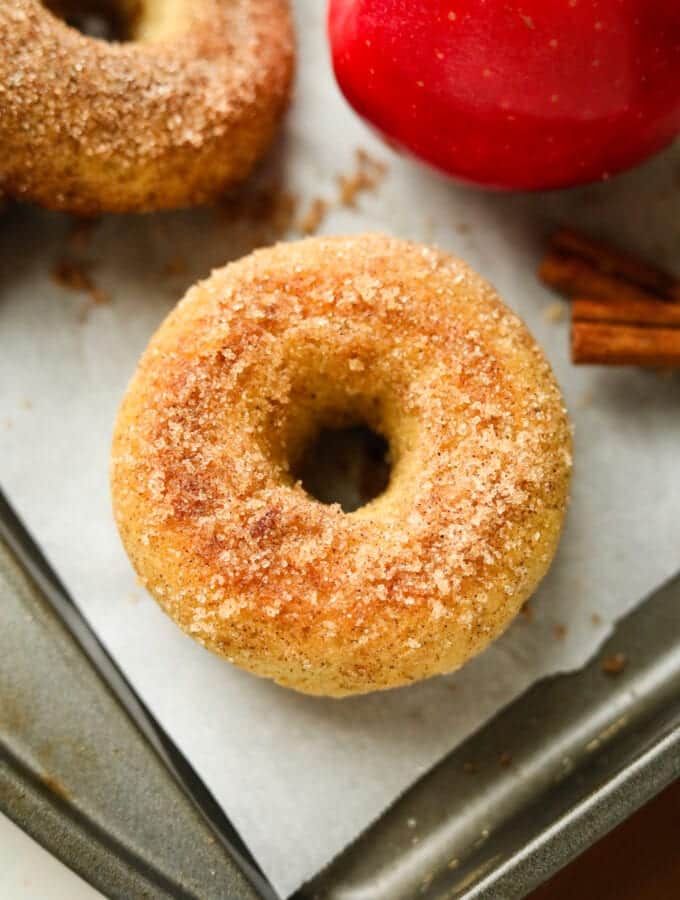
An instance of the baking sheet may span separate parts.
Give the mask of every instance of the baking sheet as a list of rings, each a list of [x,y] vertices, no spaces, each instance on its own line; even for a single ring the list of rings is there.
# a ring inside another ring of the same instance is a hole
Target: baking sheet
[[[10,210],[0,222],[0,473],[7,492],[97,631],[149,706],[222,804],[277,889],[285,896],[316,872],[414,780],[505,703],[542,675],[583,664],[619,616],[680,566],[678,450],[680,435],[680,382],[678,378],[624,370],[573,369],[567,358],[567,322],[555,322],[555,298],[537,284],[534,273],[545,234],[557,223],[572,222],[671,265],[680,240],[679,153],[672,150],[636,172],[595,188],[529,197],[484,194],[450,184],[382,147],[347,108],[333,84],[326,56],[322,3],[299,0],[300,69],[296,98],[282,142],[262,179],[276,178],[298,197],[302,218],[317,197],[335,200],[337,172],[353,172],[359,146],[390,166],[376,193],[361,193],[356,210],[332,206],[318,230],[326,234],[381,229],[409,238],[431,240],[461,255],[493,281],[546,348],[562,384],[576,428],[576,468],[571,512],[557,561],[532,605],[532,619],[521,618],[504,638],[458,674],[394,692],[338,702],[301,697],[234,670],[180,634],[136,584],[110,519],[107,479],[109,440],[116,407],[138,356],[152,332],[189,283],[261,241],[264,228],[250,215],[231,222],[227,210],[102,219],[88,240],[79,239],[67,218],[25,208]],[[61,288],[50,275],[64,257],[92,262],[91,276],[110,301],[86,309],[86,295]]]

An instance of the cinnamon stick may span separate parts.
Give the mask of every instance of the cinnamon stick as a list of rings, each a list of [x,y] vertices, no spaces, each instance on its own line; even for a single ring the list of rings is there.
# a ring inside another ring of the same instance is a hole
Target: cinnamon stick
[[[554,251],[549,251],[544,258],[539,269],[539,275],[546,284],[568,297],[583,296],[610,302],[660,303],[662,298],[617,275],[603,271],[588,261],[579,257],[570,257]]]
[[[538,272],[546,283],[573,298],[571,341],[573,362],[579,364],[630,365],[659,369],[680,367],[680,282],[668,273],[571,230],[563,229],[556,234]]]
[[[680,328],[680,304],[675,305],[669,303],[655,302],[651,303],[631,300],[602,300],[577,297],[572,302],[572,318],[576,321],[601,322],[610,324],[635,325],[641,327],[657,327]]]
[[[658,369],[669,369],[680,368],[680,328],[641,327],[632,325],[620,325],[603,322],[583,321],[573,321],[571,337],[572,361],[577,364],[627,365]]]
[[[661,299],[673,302],[680,301],[680,282],[671,274],[657,267],[637,259],[602,242],[583,235],[570,229],[564,228],[556,232],[551,241],[553,251],[564,256],[578,258],[589,263],[603,274],[608,274],[619,278],[639,287],[642,291],[656,295]]]

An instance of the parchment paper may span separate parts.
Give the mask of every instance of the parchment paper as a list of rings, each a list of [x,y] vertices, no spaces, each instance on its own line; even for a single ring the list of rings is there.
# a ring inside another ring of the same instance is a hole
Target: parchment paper
[[[181,634],[136,584],[110,516],[107,477],[110,434],[119,398],[152,331],[192,281],[251,248],[254,230],[211,210],[151,217],[111,217],[100,222],[86,248],[73,248],[68,218],[25,208],[9,210],[0,221],[0,469],[3,486],[95,628],[138,691],[226,809],[276,888],[285,896],[320,869],[423,772],[498,709],[541,676],[581,665],[594,651],[614,621],[680,566],[678,448],[680,444],[680,380],[637,371],[573,368],[568,360],[568,324],[549,321],[544,312],[556,299],[538,284],[534,273],[545,235],[556,224],[570,222],[614,238],[619,243],[671,265],[680,241],[679,155],[671,151],[635,172],[594,188],[532,197],[485,194],[454,185],[385,149],[347,108],[334,85],[326,55],[322,2],[302,0],[296,4],[300,39],[300,78],[285,137],[272,162],[289,188],[300,195],[303,211],[314,196],[336,196],[335,173],[351,171],[358,145],[389,164],[389,171],[377,194],[360,196],[357,210],[331,209],[320,230],[327,233],[382,229],[410,238],[432,240],[459,254],[492,280],[545,346],[563,386],[576,429],[576,465],[571,513],[558,558],[534,602],[534,621],[520,620],[487,652],[457,674],[398,691],[339,702],[302,697],[235,670]],[[55,285],[49,271],[65,253],[93,261],[92,278],[111,298],[82,317],[84,296]]]

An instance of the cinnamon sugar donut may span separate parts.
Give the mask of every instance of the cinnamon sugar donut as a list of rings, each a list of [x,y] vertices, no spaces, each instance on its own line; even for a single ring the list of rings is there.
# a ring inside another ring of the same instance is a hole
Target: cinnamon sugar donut
[[[433,249],[378,235],[346,238],[315,238],[262,250],[222,269],[190,290],[154,336],[125,395],[117,420],[112,455],[112,487],[115,515],[124,545],[141,579],[164,609],[187,633],[240,667],[304,692],[337,696],[393,687],[456,669],[502,632],[544,575],[555,551],[565,511],[570,469],[570,432],[561,396],[546,359],[519,318],[505,307],[490,285],[460,261]],[[302,452],[322,427],[337,427],[361,421],[388,440],[393,472],[384,493],[351,514],[312,499],[292,475]]]
[[[192,205],[211,200],[231,183],[245,177],[267,148],[287,102],[293,66],[292,26],[286,0],[116,0],[129,25],[130,41],[116,44],[81,34],[49,10],[69,7],[69,0],[1,0],[0,19],[0,189],[56,209],[92,215],[104,211],[138,211]]]

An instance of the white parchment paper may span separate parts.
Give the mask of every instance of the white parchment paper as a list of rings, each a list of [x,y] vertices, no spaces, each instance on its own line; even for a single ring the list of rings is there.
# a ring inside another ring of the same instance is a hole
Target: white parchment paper
[[[530,197],[486,194],[453,185],[383,147],[351,113],[335,88],[326,54],[322,2],[299,0],[300,70],[295,100],[275,162],[287,186],[300,196],[303,210],[315,196],[336,196],[335,173],[351,171],[358,145],[390,164],[379,192],[360,196],[358,210],[331,209],[320,230],[326,233],[384,230],[410,238],[433,241],[462,256],[492,280],[546,348],[562,384],[576,429],[576,467],[568,526],[556,562],[533,604],[533,621],[519,620],[499,642],[458,674],[394,692],[338,702],[303,697],[237,671],[181,634],[136,584],[110,515],[107,475],[110,434],[118,402],[149,335],[191,282],[252,247],[252,230],[210,210],[149,217],[112,217],[101,220],[87,248],[73,249],[68,218],[26,208],[12,209],[0,218],[0,475],[4,488],[127,676],[222,804],[277,889],[285,896],[319,870],[422,773],[493,713],[541,676],[580,665],[593,653],[613,622],[680,566],[678,450],[680,446],[680,379],[635,371],[573,368],[568,360],[568,326],[544,315],[556,299],[538,284],[534,274],[544,238],[554,225],[569,222],[614,238],[619,243],[671,265],[680,246],[680,159],[674,150],[630,174],[594,188]],[[83,297],[56,285],[49,272],[60,257],[74,253],[91,260],[93,277],[111,299],[82,318]]]

